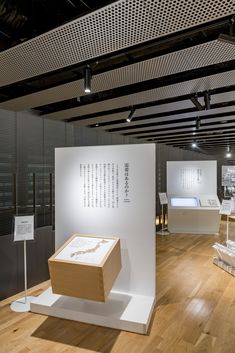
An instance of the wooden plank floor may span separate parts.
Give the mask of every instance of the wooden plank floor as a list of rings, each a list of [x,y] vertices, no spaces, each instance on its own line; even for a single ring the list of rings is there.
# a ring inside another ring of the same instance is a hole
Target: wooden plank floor
[[[7,353],[79,353],[91,352],[108,353],[197,353],[235,353],[235,278],[212,264],[213,251],[210,246],[216,241],[223,241],[225,225],[222,224],[219,236],[191,235],[173,235],[157,237],[157,303],[150,329],[147,335],[142,335],[105,328],[29,313],[13,313],[8,306],[17,296],[5,300],[0,303],[0,353]],[[33,288],[30,294],[37,295],[48,286],[48,282]],[[235,235],[235,222],[230,229]]]

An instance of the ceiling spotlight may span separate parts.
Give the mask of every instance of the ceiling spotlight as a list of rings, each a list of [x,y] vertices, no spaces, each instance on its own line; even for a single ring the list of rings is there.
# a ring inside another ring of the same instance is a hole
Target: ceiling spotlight
[[[127,117],[126,121],[129,123],[130,123],[133,117],[133,115],[135,111],[136,110],[132,107],[128,117]]]
[[[205,109],[208,110],[211,108],[210,101],[211,99],[210,94],[207,90],[204,94]]]
[[[90,66],[86,66],[88,67],[85,67],[84,72],[84,89],[85,93],[90,93],[91,91],[91,80],[92,76],[91,74],[91,70]]]
[[[227,158],[231,158],[232,154],[231,153],[231,149],[229,145],[227,148],[227,151],[225,157]]]
[[[201,125],[201,119],[198,117],[196,120],[196,129],[199,130]]]
[[[196,142],[193,142],[191,146],[193,147],[191,148],[196,148],[197,146]]]

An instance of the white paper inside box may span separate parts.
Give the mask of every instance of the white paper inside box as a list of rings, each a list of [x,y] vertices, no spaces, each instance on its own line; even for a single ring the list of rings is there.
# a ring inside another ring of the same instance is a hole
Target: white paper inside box
[[[107,298],[110,291],[121,269],[121,259],[120,242],[119,238],[113,237],[100,237],[96,236],[75,234],[64,244],[58,250],[48,261],[51,281],[53,293],[69,296],[104,302]]]

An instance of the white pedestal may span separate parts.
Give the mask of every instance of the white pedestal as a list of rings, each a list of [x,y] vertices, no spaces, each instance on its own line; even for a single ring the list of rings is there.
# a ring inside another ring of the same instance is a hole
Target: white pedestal
[[[35,300],[31,302],[31,311],[37,313],[76,321],[124,330],[144,334],[147,332],[152,313],[154,308],[155,298],[146,296],[134,295],[112,291],[109,296],[108,300],[104,303],[80,299],[72,297],[64,296],[53,294],[51,288],[49,288],[39,296]]]
[[[11,304],[10,307],[12,311],[17,312],[26,312],[30,311],[30,305],[31,301],[32,301],[37,297],[31,296],[27,296],[25,299],[25,297],[18,299]]]

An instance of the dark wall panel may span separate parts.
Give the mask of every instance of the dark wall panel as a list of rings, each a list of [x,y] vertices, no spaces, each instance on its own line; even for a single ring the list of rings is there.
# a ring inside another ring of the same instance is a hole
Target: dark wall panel
[[[24,269],[23,265],[24,261],[23,254],[23,242],[18,242],[14,243],[12,234],[0,237],[0,300],[1,300],[23,290],[24,290]],[[49,277],[47,261],[49,257],[53,254],[55,249],[54,232],[50,226],[42,227],[36,230],[35,240],[27,242],[27,250],[28,284],[29,288],[39,283],[48,279]]]

